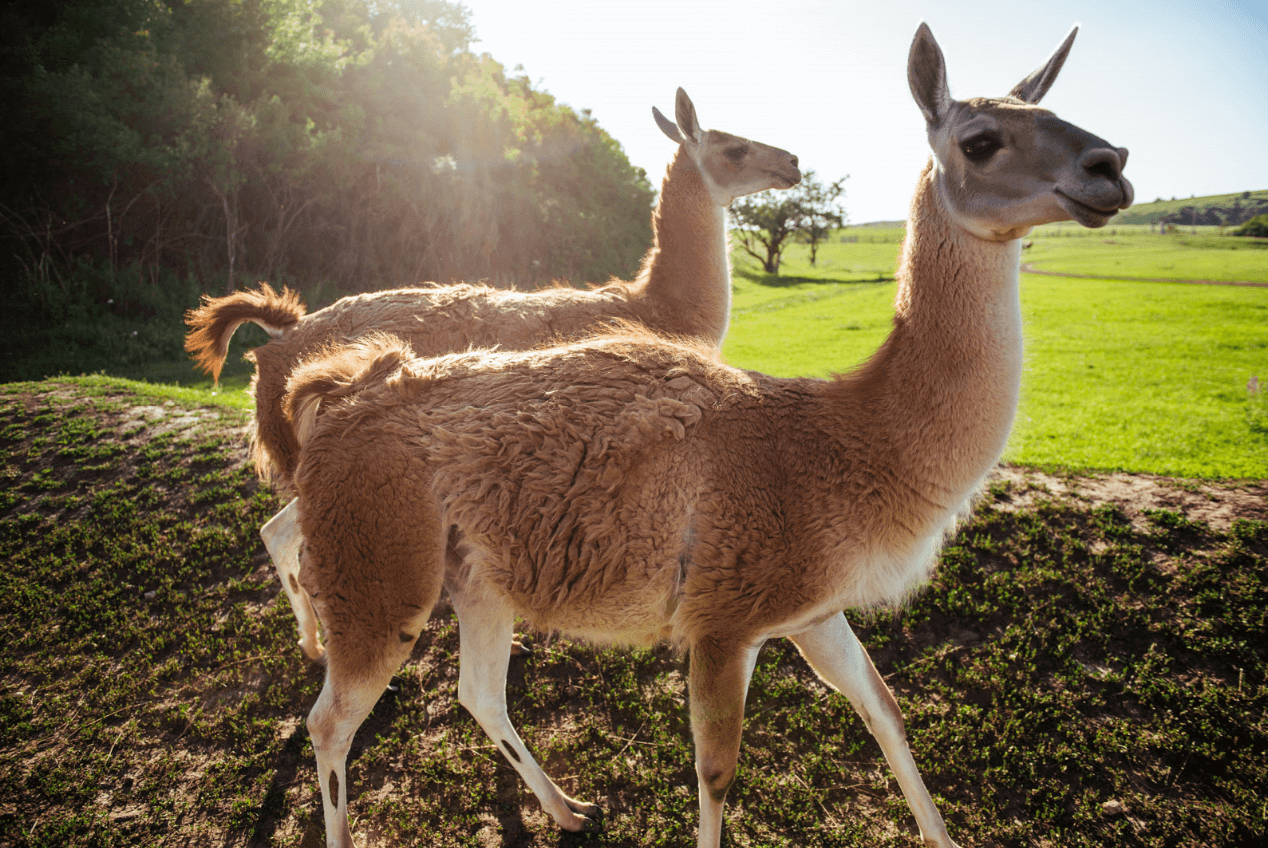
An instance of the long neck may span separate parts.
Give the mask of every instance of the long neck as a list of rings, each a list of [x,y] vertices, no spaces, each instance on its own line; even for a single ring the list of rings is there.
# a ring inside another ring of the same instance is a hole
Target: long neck
[[[633,289],[651,303],[668,325],[664,329],[709,340],[719,346],[728,327],[731,299],[731,286],[725,209],[714,202],[699,170],[685,149],[680,147],[667,171],[653,220],[654,242]]]
[[[899,271],[893,332],[870,361],[834,386],[852,421],[884,436],[887,470],[917,489],[927,500],[955,507],[968,496],[999,458],[1012,424],[1018,399],[1022,361],[1022,338],[1018,283],[1020,242],[993,242],[978,238],[955,224],[941,200],[931,164],[922,174],[912,205]]]

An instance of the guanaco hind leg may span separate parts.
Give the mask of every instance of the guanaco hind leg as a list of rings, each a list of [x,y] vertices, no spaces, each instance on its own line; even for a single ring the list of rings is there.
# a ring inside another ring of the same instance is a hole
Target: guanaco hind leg
[[[296,618],[299,635],[298,644],[305,655],[314,662],[325,662],[325,649],[319,638],[319,622],[308,595],[299,582],[300,566],[299,555],[303,540],[298,523],[297,499],[293,499],[261,528],[260,534],[277,572],[284,592]],[[531,648],[515,638],[510,645],[511,656],[531,654]]]
[[[446,582],[459,622],[459,701],[472,715],[537,797],[543,809],[564,829],[570,831],[590,831],[598,829],[599,807],[576,800],[563,793],[543,771],[509,721],[505,697],[506,679],[513,636],[513,612],[499,600],[476,596],[478,591],[452,580]]]
[[[722,645],[704,638],[690,647],[689,688],[691,724],[696,754],[700,816],[697,848],[719,848],[721,837],[725,796],[735,776],[738,760],[746,695],[760,646]]]
[[[325,649],[318,636],[318,620],[307,592],[301,587],[299,552],[303,541],[298,522],[297,500],[293,499],[261,528],[260,534],[277,571],[283,589],[296,617],[300,648],[309,659],[318,662],[324,661]]]
[[[950,839],[941,816],[925,786],[906,742],[905,725],[899,706],[843,615],[839,614],[792,639],[816,673],[829,685],[846,696],[877,740],[916,818],[924,844],[935,848],[956,848],[956,844]]]

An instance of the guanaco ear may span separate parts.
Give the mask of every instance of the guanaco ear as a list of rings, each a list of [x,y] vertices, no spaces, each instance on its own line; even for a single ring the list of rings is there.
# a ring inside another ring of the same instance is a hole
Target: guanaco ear
[[[938,125],[945,116],[952,102],[947,83],[944,57],[928,25],[922,22],[915,35],[909,53],[908,78],[911,91],[916,102],[930,127]]]
[[[1010,91],[1010,96],[1018,98],[1028,103],[1035,104],[1039,102],[1055,80],[1065,61],[1079,28],[1076,24],[1062,43],[1056,50],[1044,66],[1032,73]]]
[[[681,135],[677,126],[663,115],[654,105],[652,110],[655,121],[663,133],[676,143],[681,144],[685,142]]]
[[[702,139],[702,132],[698,122],[693,104],[683,88],[678,87],[676,97],[676,117],[677,125],[685,138],[695,143],[699,143]]]

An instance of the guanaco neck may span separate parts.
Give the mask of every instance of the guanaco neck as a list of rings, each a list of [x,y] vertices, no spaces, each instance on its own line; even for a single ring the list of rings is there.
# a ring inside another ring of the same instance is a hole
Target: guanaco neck
[[[922,173],[912,205],[899,270],[893,331],[871,360],[854,373],[839,379],[833,387],[846,407],[851,426],[868,428],[864,432],[889,435],[880,439],[885,456],[873,458],[929,503],[955,509],[971,494],[1002,453],[1017,408],[1022,362],[1022,335],[1018,288],[1020,241],[985,241],[955,224],[941,200],[932,163]]]
[[[661,313],[662,326],[670,331],[705,339],[719,346],[727,331],[731,302],[731,284],[725,209],[714,201],[697,166],[684,147],[680,146],[666,173],[653,219],[654,242],[633,288]]]

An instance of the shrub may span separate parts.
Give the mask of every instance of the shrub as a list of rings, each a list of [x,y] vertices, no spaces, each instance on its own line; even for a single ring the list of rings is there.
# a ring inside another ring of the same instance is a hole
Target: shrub
[[[1268,237],[1268,214],[1261,214],[1247,221],[1235,230],[1232,231],[1232,235],[1239,236]]]

